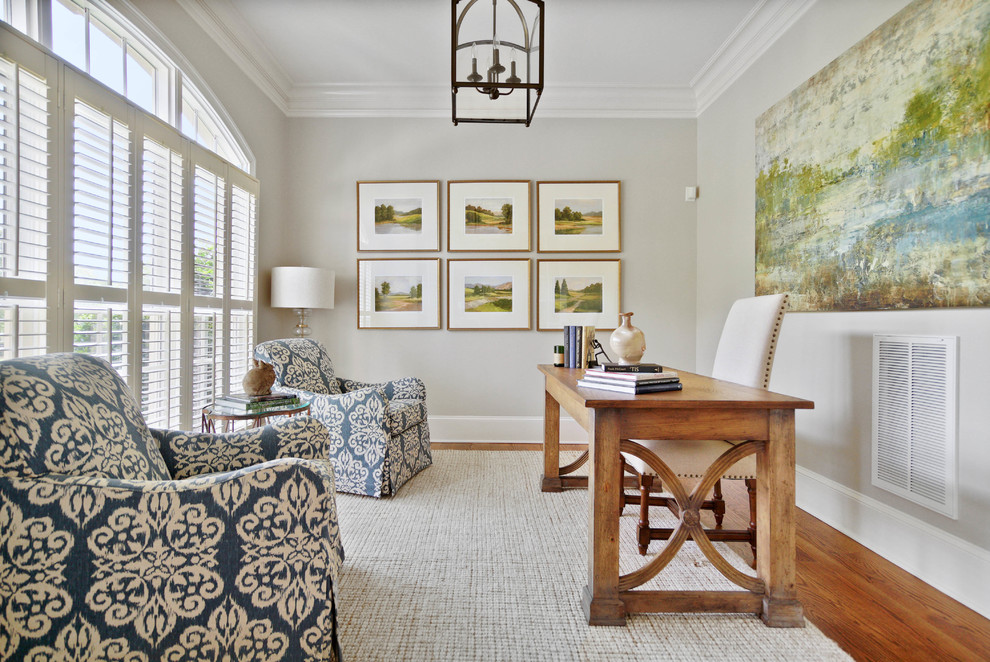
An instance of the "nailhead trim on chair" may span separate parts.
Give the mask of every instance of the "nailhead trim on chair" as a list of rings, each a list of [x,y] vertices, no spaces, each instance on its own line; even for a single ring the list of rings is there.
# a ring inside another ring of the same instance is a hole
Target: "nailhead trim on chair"
[[[780,307],[771,337],[767,359],[764,372],[763,388],[768,390],[775,354],[775,350],[780,330],[789,299],[789,294],[785,293]]]

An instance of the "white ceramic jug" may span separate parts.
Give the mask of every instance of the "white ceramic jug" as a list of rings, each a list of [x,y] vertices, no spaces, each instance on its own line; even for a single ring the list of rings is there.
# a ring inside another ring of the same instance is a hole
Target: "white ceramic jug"
[[[646,351],[645,337],[642,331],[631,324],[633,313],[619,313],[620,325],[612,333],[610,337],[610,346],[617,354],[619,363],[625,365],[638,363]]]

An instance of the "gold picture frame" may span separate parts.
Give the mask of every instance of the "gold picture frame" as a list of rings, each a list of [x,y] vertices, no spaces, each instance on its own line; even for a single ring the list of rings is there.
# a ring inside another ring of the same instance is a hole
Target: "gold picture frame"
[[[531,260],[526,258],[511,259],[490,258],[486,259],[447,259],[447,330],[528,330],[532,329],[531,316]]]
[[[537,252],[557,252],[576,253],[621,251],[621,181],[537,181]]]
[[[531,250],[531,182],[527,180],[462,180],[447,182],[447,250],[451,252],[485,251],[524,252]]]
[[[383,258],[383,259],[357,259],[358,309],[357,329],[440,329],[440,258]]]
[[[616,327],[621,306],[621,259],[608,259],[566,260],[549,259],[537,261],[537,331],[560,330],[566,325],[591,326],[604,330],[612,330]]]
[[[440,251],[440,180],[412,180],[408,181],[357,181],[357,251],[362,252],[376,251],[435,252]]]

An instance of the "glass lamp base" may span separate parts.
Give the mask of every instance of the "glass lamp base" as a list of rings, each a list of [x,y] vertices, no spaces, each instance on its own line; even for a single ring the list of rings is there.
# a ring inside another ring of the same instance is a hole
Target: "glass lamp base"
[[[306,322],[309,309],[301,308],[296,308],[295,312],[298,318],[298,321],[294,331],[296,337],[306,337],[310,335],[311,331]]]

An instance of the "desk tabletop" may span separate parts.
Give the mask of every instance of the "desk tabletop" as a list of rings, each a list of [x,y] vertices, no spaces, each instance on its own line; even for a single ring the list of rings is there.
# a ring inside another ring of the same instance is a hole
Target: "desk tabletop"
[[[633,395],[581,387],[575,383],[584,375],[584,370],[563,368],[547,365],[539,365],[538,369],[554,382],[567,391],[585,407],[593,409],[614,408],[682,409],[727,408],[754,409],[814,409],[814,401],[776,393],[759,388],[741,385],[671,368],[677,372],[683,385],[683,390]]]

